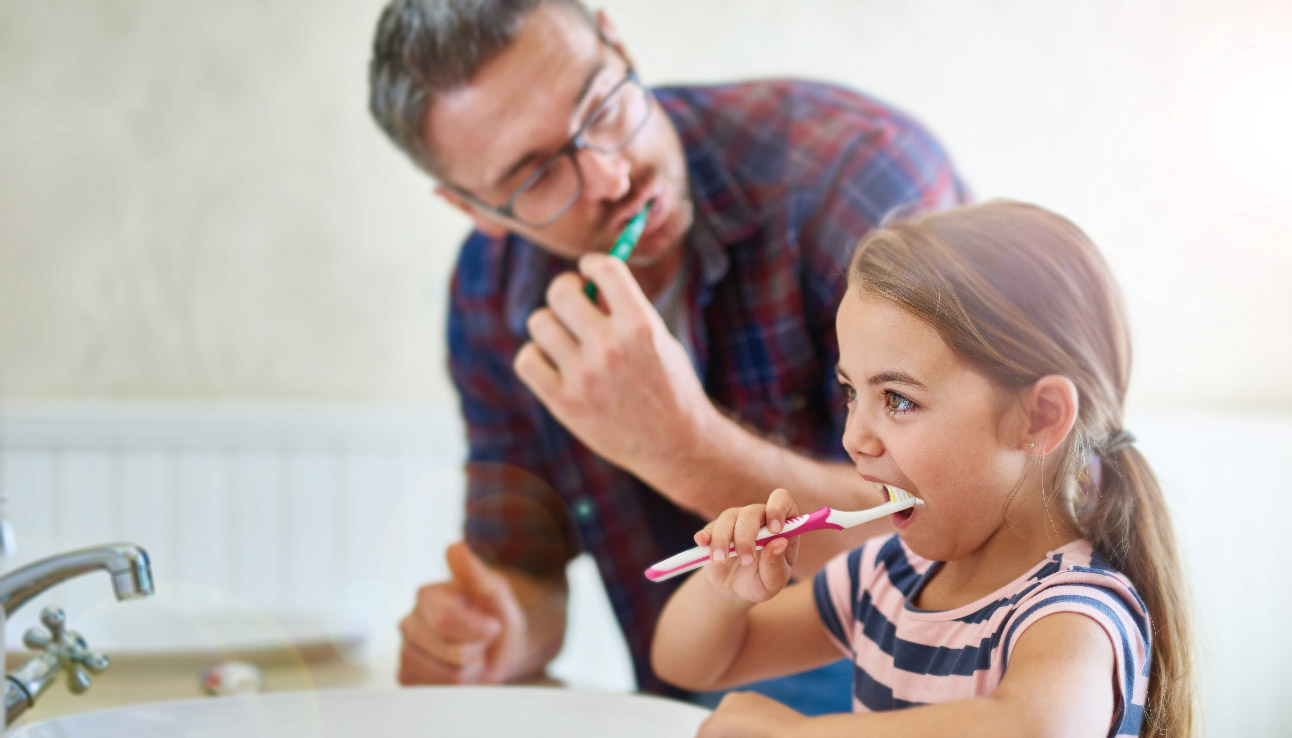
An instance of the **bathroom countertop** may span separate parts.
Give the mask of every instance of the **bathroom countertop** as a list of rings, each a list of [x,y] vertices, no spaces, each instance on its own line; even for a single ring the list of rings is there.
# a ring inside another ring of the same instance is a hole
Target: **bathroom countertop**
[[[142,655],[127,654],[113,657],[108,671],[93,676],[90,689],[82,695],[72,694],[67,687],[66,676],[61,676],[15,724],[20,725],[28,721],[142,703],[199,698],[207,695],[202,686],[201,677],[203,671],[216,663],[211,657]],[[255,664],[261,671],[264,693],[320,689],[388,687],[396,686],[396,653],[374,654],[361,663],[355,663],[334,652],[329,653],[296,651],[239,654],[239,658]],[[9,652],[8,657],[10,669],[30,654],[22,652]]]

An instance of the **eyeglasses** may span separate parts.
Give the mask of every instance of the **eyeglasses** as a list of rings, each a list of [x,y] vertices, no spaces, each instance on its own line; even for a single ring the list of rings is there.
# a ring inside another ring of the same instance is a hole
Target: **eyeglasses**
[[[584,181],[574,154],[583,149],[609,154],[623,150],[645,126],[651,114],[651,95],[631,66],[624,77],[615,85],[592,111],[570,140],[529,175],[502,206],[492,206],[464,189],[454,185],[448,185],[478,206],[495,214],[521,222],[536,228],[546,227],[561,217],[582,194]]]

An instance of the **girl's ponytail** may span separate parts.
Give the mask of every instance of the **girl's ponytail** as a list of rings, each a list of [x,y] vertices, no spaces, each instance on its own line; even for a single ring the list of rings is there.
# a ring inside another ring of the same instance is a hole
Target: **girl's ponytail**
[[[1133,445],[1117,443],[1122,434],[1117,434],[1096,453],[1098,492],[1078,521],[1084,533],[1113,566],[1132,581],[1150,613],[1152,625],[1151,666],[1144,719],[1141,728],[1142,736],[1191,736],[1195,734],[1193,680],[1189,641],[1189,602],[1165,499],[1150,465]]]

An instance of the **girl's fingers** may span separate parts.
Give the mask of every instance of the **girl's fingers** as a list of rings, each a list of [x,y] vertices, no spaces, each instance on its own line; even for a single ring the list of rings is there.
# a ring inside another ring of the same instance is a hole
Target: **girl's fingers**
[[[787,490],[779,488],[771,493],[766,506],[766,524],[769,530],[777,534],[783,529],[786,520],[796,514],[796,505]]]
[[[731,544],[733,531],[735,527],[736,520],[741,508],[729,508],[722,513],[708,527],[711,538],[709,545],[711,552],[711,561],[722,564],[727,558],[727,552]]]
[[[764,505],[750,505],[741,509],[736,521],[734,536],[736,550],[735,555],[739,557],[740,565],[745,566],[751,566],[755,560],[756,542],[758,534],[764,523]]]
[[[773,593],[777,592],[787,584],[791,573],[792,567],[786,555],[790,543],[786,539],[778,538],[773,540],[763,549],[758,573],[764,588],[769,592]]]

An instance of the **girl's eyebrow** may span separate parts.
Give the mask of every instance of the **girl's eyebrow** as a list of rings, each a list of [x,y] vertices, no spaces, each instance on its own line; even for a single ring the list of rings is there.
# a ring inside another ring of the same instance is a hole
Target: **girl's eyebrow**
[[[871,376],[868,380],[868,385],[874,385],[886,383],[894,383],[908,385],[919,389],[928,391],[928,387],[910,375],[898,370],[887,370]]]
[[[872,375],[868,381],[869,386],[888,382],[902,384],[929,391],[928,387],[905,372],[894,370],[889,370]],[[851,380],[839,365],[835,365],[834,370],[838,378],[851,383]]]

